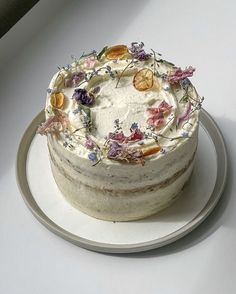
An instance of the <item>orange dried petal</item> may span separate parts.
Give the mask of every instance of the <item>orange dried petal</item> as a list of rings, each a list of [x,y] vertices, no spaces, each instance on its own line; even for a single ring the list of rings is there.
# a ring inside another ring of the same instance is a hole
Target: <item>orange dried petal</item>
[[[145,91],[151,88],[152,88],[153,84],[153,71],[147,68],[143,68],[145,69],[142,69],[136,73],[133,79],[133,84],[135,88],[139,91]]]
[[[160,151],[161,149],[162,148],[158,145],[156,146],[154,146],[141,149],[141,150],[143,154],[143,156],[147,156],[152,155]]]
[[[107,59],[112,60],[116,59],[120,59],[124,58],[124,57],[128,52],[128,47],[125,45],[116,45],[111,47],[110,47],[106,50],[105,55]]]
[[[50,102],[53,107],[56,108],[61,109],[63,107],[64,103],[64,98],[65,98],[63,93],[61,92],[57,92],[59,93],[55,93],[51,94],[50,98]]]

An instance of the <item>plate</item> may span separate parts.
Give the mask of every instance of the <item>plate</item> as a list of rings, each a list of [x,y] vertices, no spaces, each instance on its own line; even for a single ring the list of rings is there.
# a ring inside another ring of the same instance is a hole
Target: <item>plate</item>
[[[46,137],[35,135],[38,125],[44,121],[44,111],[40,112],[31,123],[25,132],[20,143],[17,156],[16,175],[19,188],[26,204],[36,218],[50,230],[65,239],[77,245],[90,250],[109,253],[129,253],[145,251],[164,246],[175,241],[189,233],[207,218],[219,200],[225,185],[227,173],[227,154],[223,138],[219,129],[211,117],[206,111],[202,110],[200,119],[199,142],[194,169],[191,177],[178,200],[170,207],[158,214],[141,220],[129,222],[113,222],[98,220],[79,211],[70,205],[61,194],[55,183],[51,172],[47,147]]]

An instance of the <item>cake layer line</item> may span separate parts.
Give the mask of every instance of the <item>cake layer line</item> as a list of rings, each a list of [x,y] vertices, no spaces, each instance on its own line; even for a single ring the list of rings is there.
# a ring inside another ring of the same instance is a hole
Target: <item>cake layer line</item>
[[[111,194],[125,194],[145,192],[156,191],[160,189],[162,189],[171,184],[175,181],[184,173],[185,173],[188,168],[192,163],[194,160],[196,152],[196,150],[195,150],[191,158],[185,166],[181,169],[172,175],[172,176],[157,184],[151,185],[146,185],[145,187],[133,189],[124,189],[126,190],[118,189],[114,190],[105,188],[103,186],[102,190],[103,192]],[[51,160],[51,161],[61,174],[63,174],[66,178],[72,182],[77,180],[66,173],[62,166],[59,166],[56,161],[52,153],[49,148],[49,152]],[[98,188],[82,183],[83,185],[93,189],[98,189]]]

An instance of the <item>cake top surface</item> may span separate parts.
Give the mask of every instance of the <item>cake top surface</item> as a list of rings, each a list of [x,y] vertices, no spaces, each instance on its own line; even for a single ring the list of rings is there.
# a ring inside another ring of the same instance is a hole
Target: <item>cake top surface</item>
[[[95,50],[88,54],[84,54],[79,58],[73,57],[73,63],[67,66],[60,68],[51,81],[47,91],[46,108],[46,122],[39,127],[38,133],[53,136],[62,145],[71,152],[90,161],[94,166],[102,160],[132,163],[140,163],[144,164],[145,160],[153,160],[175,149],[191,137],[198,124],[198,117],[203,98],[199,96],[188,78],[192,76],[195,70],[192,66],[182,69],[163,59],[160,54],[151,49],[148,53],[144,50],[144,43],[133,42],[130,46],[120,45],[105,47],[98,54]]]

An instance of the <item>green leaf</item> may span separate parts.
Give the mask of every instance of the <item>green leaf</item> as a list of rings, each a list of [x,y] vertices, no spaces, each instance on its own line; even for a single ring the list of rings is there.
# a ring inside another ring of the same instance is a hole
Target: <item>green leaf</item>
[[[162,63],[167,65],[174,66],[176,66],[174,64],[170,62],[163,59],[159,59],[158,61],[156,58],[156,62]]]
[[[105,52],[107,50],[108,46],[106,46],[98,53],[97,58],[99,60],[100,60],[102,56]]]
[[[84,105],[80,104],[79,107],[81,108],[88,118],[91,118],[91,113],[90,108]]]

